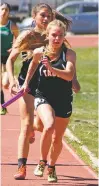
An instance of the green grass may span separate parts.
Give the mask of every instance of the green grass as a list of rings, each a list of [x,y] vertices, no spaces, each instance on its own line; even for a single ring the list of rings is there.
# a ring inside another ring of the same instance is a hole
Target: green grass
[[[76,137],[80,140],[82,145],[86,145],[91,152],[97,157],[98,157],[98,48],[78,48],[80,49],[75,49],[77,56],[77,75],[81,86],[81,90],[78,94],[74,94],[73,109],[73,114],[72,114],[70,123],[68,127]],[[77,143],[72,141],[66,137],[67,141],[67,143],[69,143],[73,146],[75,150],[84,161],[92,167],[92,162],[90,161],[88,156],[83,152],[82,151]],[[20,68],[22,64],[20,59],[19,57],[16,64],[15,62],[15,73],[18,74],[20,70]],[[94,168],[94,169],[97,173],[97,169]]]
[[[15,70],[14,71],[16,72],[14,72],[17,77],[19,73],[22,65],[22,61],[21,54],[17,59],[15,63]]]
[[[78,141],[71,141],[69,138],[65,137],[63,138],[66,140],[67,144],[68,144],[72,147],[70,148],[73,148],[76,153],[77,155],[78,153],[78,155],[86,164],[87,165],[88,165],[92,168],[95,173],[96,171],[97,176],[98,174],[98,168],[93,166],[93,162],[91,161],[89,157],[86,153],[87,152],[85,152],[82,150],[80,145],[78,145],[80,144],[76,142]]]
[[[74,94],[73,110],[73,114],[72,114],[70,123],[68,127],[76,137],[80,140],[82,145],[86,145],[91,152],[97,157],[98,157],[98,48],[81,48],[79,49],[75,49],[77,56],[77,75],[81,86],[81,90],[78,94]],[[86,161],[87,159],[87,163],[92,166],[91,162],[90,161],[87,156],[82,156],[82,152],[81,154],[79,150],[79,154],[82,158],[82,159]],[[73,141],[73,143],[68,140],[69,144],[70,142],[75,149],[80,148],[76,144],[75,146]]]

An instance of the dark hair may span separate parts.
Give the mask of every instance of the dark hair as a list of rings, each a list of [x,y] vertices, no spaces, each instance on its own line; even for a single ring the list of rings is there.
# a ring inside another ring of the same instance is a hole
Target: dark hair
[[[66,26],[66,29],[67,31],[70,26],[72,22],[71,18],[67,17],[69,18],[64,17],[61,13],[56,11],[57,10],[53,10],[55,17],[55,19],[62,21]]]
[[[11,8],[10,4],[6,3],[7,2],[2,2],[1,4],[0,2],[0,6],[5,5],[6,5],[10,12]]]
[[[48,4],[44,3],[40,3],[38,4],[32,8],[31,15],[32,17],[36,15],[38,11],[39,13],[40,9],[45,8],[49,9],[51,12],[53,16],[53,12],[52,9]]]

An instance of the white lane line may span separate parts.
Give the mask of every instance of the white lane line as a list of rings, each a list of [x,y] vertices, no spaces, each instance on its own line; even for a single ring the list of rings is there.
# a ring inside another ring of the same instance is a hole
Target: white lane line
[[[64,146],[74,157],[77,161],[80,161],[78,162],[82,165],[85,165],[84,168],[87,169],[88,172],[96,179],[97,179],[97,175],[88,167],[86,165],[74,151],[67,145],[65,140],[63,138],[63,142],[62,140]]]
[[[87,146],[81,144],[81,142],[77,137],[73,135],[73,133],[67,128],[66,132],[65,133],[68,138],[72,141],[76,141],[79,145],[79,146],[89,157],[92,162],[93,167],[99,168],[98,167],[98,161],[99,161],[97,157],[91,152],[90,151]]]

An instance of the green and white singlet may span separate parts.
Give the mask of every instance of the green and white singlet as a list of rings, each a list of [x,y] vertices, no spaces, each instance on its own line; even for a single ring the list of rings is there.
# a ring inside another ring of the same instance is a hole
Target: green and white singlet
[[[1,56],[7,56],[10,54],[6,51],[12,47],[13,38],[13,34],[11,30],[11,21],[8,21],[8,23],[6,25],[0,26],[0,30],[1,44]]]

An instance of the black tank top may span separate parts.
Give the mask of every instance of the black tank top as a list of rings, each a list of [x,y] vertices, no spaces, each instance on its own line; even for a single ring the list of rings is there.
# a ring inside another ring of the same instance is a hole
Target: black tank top
[[[71,97],[72,93],[72,81],[67,81],[54,75],[53,73],[52,75],[50,71],[49,73],[45,66],[41,63],[40,63],[38,67],[39,74],[38,87],[36,91],[36,96],[39,95],[41,95],[49,99],[51,98],[52,100],[52,98],[58,100],[59,100],[61,96],[62,101],[63,100],[67,97],[65,96],[69,97],[67,96]],[[67,63],[65,58],[67,49],[65,48],[66,49],[62,51],[60,56],[58,60],[51,63],[52,67],[59,69],[64,70],[66,66],[66,62]]]

